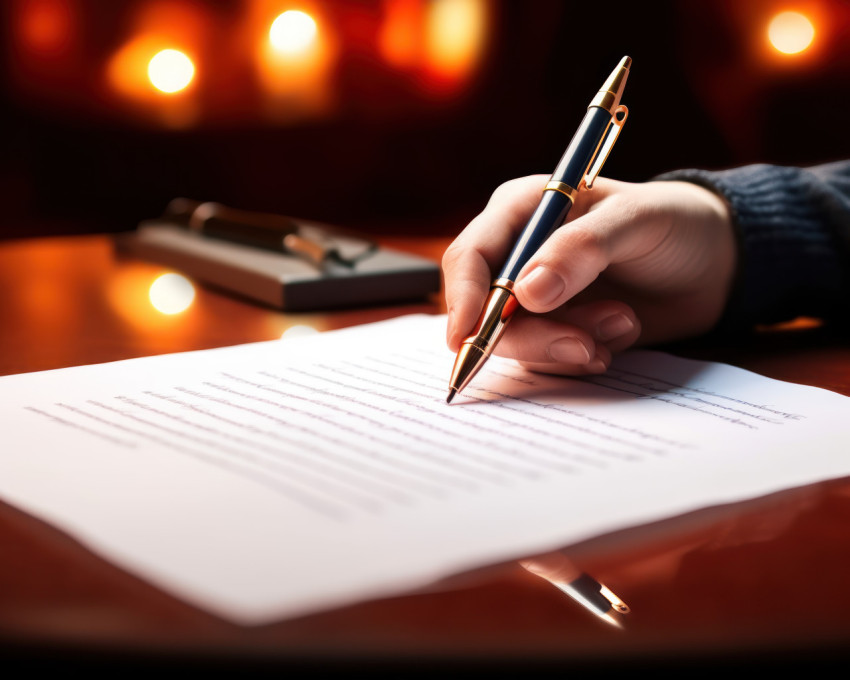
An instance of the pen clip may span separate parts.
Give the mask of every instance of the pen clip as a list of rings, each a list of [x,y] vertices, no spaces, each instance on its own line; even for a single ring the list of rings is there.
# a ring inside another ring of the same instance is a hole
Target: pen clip
[[[615,594],[610,589],[603,585],[601,585],[599,593],[609,601],[614,609],[619,612],[624,614],[630,612],[630,608]]]
[[[585,187],[590,189],[598,176],[628,116],[628,110],[626,106],[620,105],[614,111],[612,115],[611,120],[590,163],[583,179]]]

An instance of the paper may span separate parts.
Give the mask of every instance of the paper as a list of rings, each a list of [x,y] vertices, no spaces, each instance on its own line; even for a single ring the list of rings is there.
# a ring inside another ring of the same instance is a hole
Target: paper
[[[260,624],[419,588],[454,573],[550,550],[606,533],[694,510],[850,473],[846,427],[850,414],[850,399],[824,390],[783,383],[724,365],[686,360],[655,352],[635,351],[621,355],[607,375],[581,380],[527,373],[512,362],[493,358],[461,396],[445,404],[453,355],[444,347],[445,318],[420,315],[312,336],[0,378],[0,413],[4,431],[0,465],[0,497],[68,532],[98,554],[198,607],[242,624]]]

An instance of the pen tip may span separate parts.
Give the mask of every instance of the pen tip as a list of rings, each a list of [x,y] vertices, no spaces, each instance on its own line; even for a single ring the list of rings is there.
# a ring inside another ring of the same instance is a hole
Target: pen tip
[[[457,391],[453,388],[451,388],[447,397],[446,402],[447,403],[451,403],[452,400],[457,393]]]
[[[624,56],[620,63],[620,68],[630,68],[630,67],[632,63],[632,59],[628,56]]]

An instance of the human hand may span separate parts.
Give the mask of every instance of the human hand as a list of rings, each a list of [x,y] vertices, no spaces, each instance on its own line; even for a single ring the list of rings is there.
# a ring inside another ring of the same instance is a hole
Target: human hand
[[[555,231],[522,270],[513,288],[520,307],[493,353],[515,359],[533,371],[568,374],[600,373],[607,369],[614,353],[639,343],[643,345],[697,336],[710,330],[720,318],[727,301],[737,263],[737,251],[729,209],[722,198],[692,183],[660,181],[636,184],[598,178],[591,190],[580,191],[565,225]],[[447,343],[453,352],[472,331],[497,269],[503,264],[517,236],[536,207],[548,176],[538,175],[516,179],[499,186],[484,209],[448,247],[442,260],[448,313]]]

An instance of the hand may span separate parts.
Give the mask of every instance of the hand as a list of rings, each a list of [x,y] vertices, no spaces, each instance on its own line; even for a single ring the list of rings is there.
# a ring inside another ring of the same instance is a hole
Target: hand
[[[569,374],[601,373],[610,365],[612,354],[639,343],[644,345],[696,336],[709,331],[718,321],[726,304],[737,263],[736,243],[729,209],[722,198],[692,183],[663,181],[635,184],[599,178],[591,190],[581,190],[564,226],[558,228],[522,270],[513,289],[522,308],[514,317],[493,353],[515,359],[533,371]],[[540,198],[548,176],[536,175],[509,181],[496,190],[485,208],[449,246],[442,260],[448,315],[447,343],[454,352],[475,325],[491,283]]]

